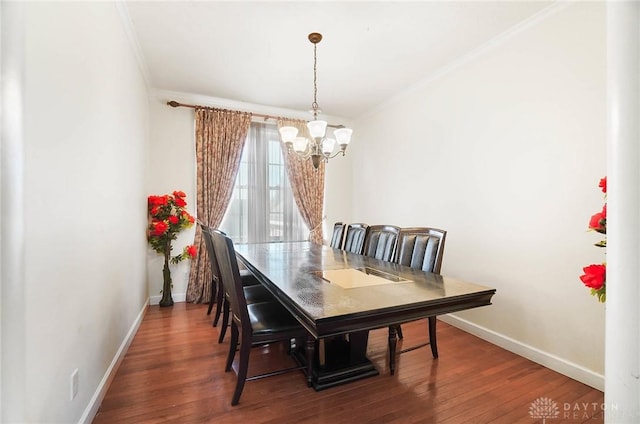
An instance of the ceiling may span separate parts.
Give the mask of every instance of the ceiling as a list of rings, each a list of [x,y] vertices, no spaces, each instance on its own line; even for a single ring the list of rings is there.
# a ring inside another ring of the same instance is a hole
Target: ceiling
[[[321,32],[324,38],[317,46],[317,65],[318,103],[326,114],[351,119],[356,118],[397,93],[439,71],[449,63],[474,50],[552,4],[547,1],[453,1],[411,2],[405,1],[375,2],[353,1],[328,2],[286,1],[172,1],[125,1],[152,88],[296,110],[309,111],[313,97],[313,46],[306,37],[310,32]]]

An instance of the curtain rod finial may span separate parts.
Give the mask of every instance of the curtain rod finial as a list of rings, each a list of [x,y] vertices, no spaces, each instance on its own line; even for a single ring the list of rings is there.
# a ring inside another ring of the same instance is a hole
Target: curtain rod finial
[[[176,107],[180,106],[181,105],[177,102],[172,100],[173,101],[168,101],[167,104],[168,105],[175,108]]]

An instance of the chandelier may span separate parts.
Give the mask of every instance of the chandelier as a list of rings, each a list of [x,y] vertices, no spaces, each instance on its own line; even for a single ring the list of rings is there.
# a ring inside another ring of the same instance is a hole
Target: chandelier
[[[327,121],[317,119],[318,115],[321,111],[317,102],[317,57],[316,55],[317,45],[322,39],[321,33],[312,33],[308,35],[308,39],[314,46],[313,86],[314,90],[312,108],[310,111],[313,115],[313,120],[307,123],[307,127],[312,138],[311,140],[303,136],[298,136],[298,128],[291,126],[284,126],[279,129],[281,137],[289,152],[294,152],[301,158],[305,160],[310,158],[316,170],[322,161],[326,162],[341,153],[344,155],[351,138],[352,130],[343,126],[337,127],[333,132],[333,138],[326,135]],[[337,143],[339,148],[335,153],[334,150]]]

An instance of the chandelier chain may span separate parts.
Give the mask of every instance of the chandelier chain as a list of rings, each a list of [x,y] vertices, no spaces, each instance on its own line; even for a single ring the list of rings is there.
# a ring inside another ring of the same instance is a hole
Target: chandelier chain
[[[317,115],[319,107],[317,101],[317,53],[316,55],[317,49],[317,45],[318,44],[314,43],[314,61],[313,72],[314,76],[313,80],[314,88],[314,100],[312,104],[312,108],[314,117],[314,119],[317,119]]]

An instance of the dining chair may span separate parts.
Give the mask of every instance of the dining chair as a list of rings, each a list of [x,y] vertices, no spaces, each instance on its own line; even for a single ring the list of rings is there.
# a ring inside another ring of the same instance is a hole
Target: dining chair
[[[402,228],[399,233],[397,249],[394,261],[396,263],[427,272],[440,273],[443,257],[446,236],[447,232],[441,229],[422,227],[413,227],[411,228]],[[433,357],[438,358],[436,331],[436,316],[428,317],[429,342],[404,349],[397,353],[402,353],[413,350],[430,344]],[[399,339],[403,339],[401,325],[389,326],[389,336],[390,364],[395,360],[395,338],[394,331]]]
[[[306,330],[287,309],[278,302],[264,302],[248,304],[246,300],[235,254],[235,250],[231,239],[219,232],[214,231],[211,235],[219,262],[223,285],[229,294],[229,301],[233,312],[231,323],[231,340],[225,369],[226,373],[231,370],[238,345],[240,353],[237,370],[237,381],[231,404],[233,406],[238,404],[246,381],[277,375],[291,371],[306,368],[302,366],[297,366],[247,377],[251,348],[281,341],[287,342],[291,350],[292,339],[306,338],[308,334]]]
[[[330,247],[338,249],[341,249],[343,241],[345,228],[345,224],[341,222],[336,222],[334,225],[331,242],[330,243]]]
[[[363,255],[389,262],[393,261],[399,234],[400,228],[396,226],[388,225],[374,225],[368,227],[366,234],[363,251]]]
[[[365,238],[368,225],[363,223],[352,223],[347,226],[344,242],[342,249],[343,250],[351,253],[362,254],[363,252]]]
[[[217,295],[220,284],[219,277],[217,270],[217,265],[218,264],[214,263],[215,259],[213,252],[213,247],[209,232],[209,227],[203,224],[204,223],[199,223],[200,229],[201,229],[202,237],[204,240],[208,258],[209,260],[211,271],[211,279],[210,298],[207,313],[210,316],[213,306],[216,302]]]
[[[207,313],[208,316],[211,311],[214,301],[217,303],[215,317],[212,324],[215,328],[221,316],[223,317],[223,323],[219,339],[220,344],[223,341],[228,323],[229,308],[228,303],[224,301],[226,296],[221,280],[220,271],[216,254],[211,237],[212,229],[206,225],[200,224],[209,259],[212,276],[211,289],[211,296]],[[266,288],[255,278],[251,272],[245,269],[240,271],[241,278],[243,286],[247,288],[247,297],[251,302],[260,301],[268,297],[272,297]]]
[[[242,273],[240,269],[241,280],[243,284],[243,289],[246,302],[249,304],[265,302],[276,302],[277,300],[262,284],[246,286],[244,284],[244,279],[242,279]],[[223,305],[222,320],[218,343],[223,343],[227,329],[229,326],[229,320],[232,310],[230,305],[229,294],[225,288],[224,293],[224,298]]]

